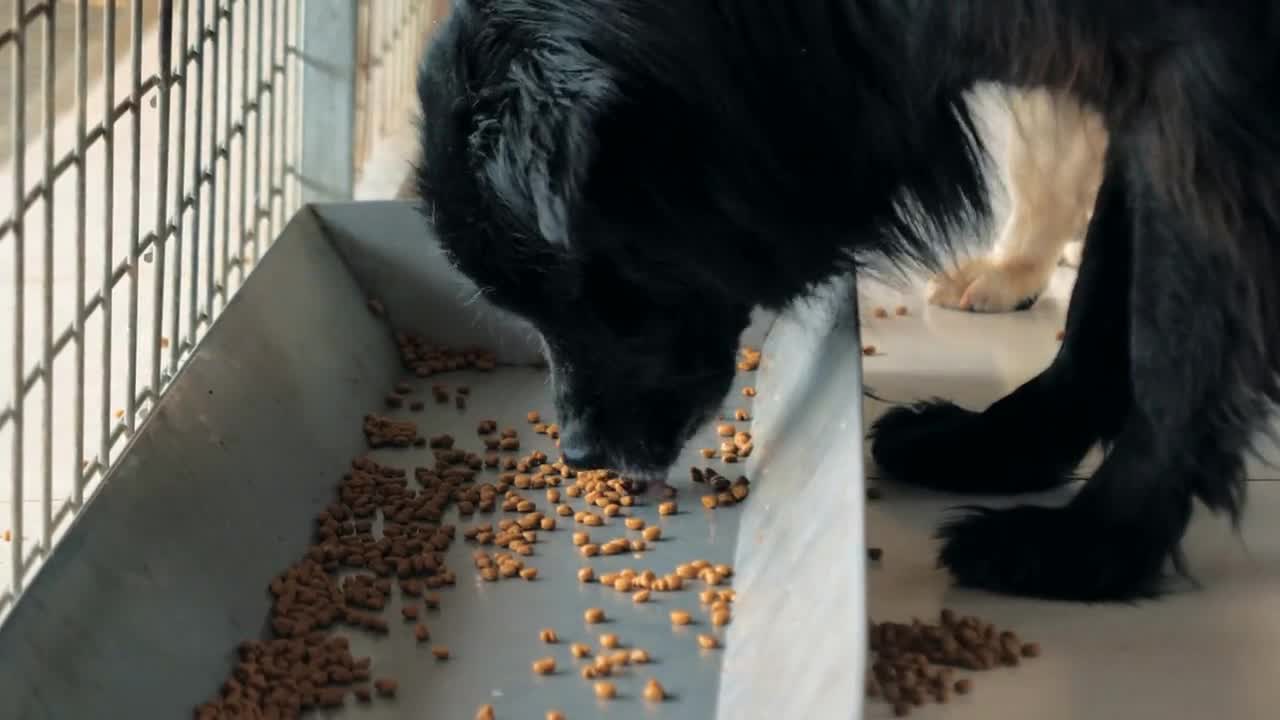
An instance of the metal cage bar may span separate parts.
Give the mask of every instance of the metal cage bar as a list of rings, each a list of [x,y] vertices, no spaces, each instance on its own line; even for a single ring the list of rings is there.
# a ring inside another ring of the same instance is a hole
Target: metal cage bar
[[[0,562],[0,620],[21,593],[26,577],[53,548],[67,520],[82,508],[187,358],[301,202],[351,198],[356,176],[380,141],[409,125],[415,101],[416,64],[428,31],[447,3],[434,0],[76,0],[60,14],[54,0],[12,0],[12,13],[0,22],[0,60],[10,59],[8,108],[0,108],[0,138],[10,140],[9,159],[0,154],[0,182],[13,181],[0,200],[0,269],[14,287],[0,289],[2,317],[11,323],[0,394],[0,436],[8,439],[7,473],[0,473],[0,497],[9,500],[7,550]],[[34,527],[26,508],[39,512]]]
[[[73,0],[60,13],[55,0],[12,0],[12,12],[0,20],[0,61],[8,71],[9,97],[0,96],[0,137],[11,144],[0,158],[0,275],[14,286],[0,288],[7,347],[0,358],[0,438],[7,440],[7,461],[0,461],[0,499],[8,500],[6,551],[0,559],[0,620],[20,595],[27,577],[55,545],[66,523],[88,501],[155,403],[293,212],[306,200],[349,198],[357,163],[355,126],[378,131],[412,108],[412,77],[430,0],[393,0],[371,14],[368,0]],[[364,102],[357,115],[356,94],[370,89],[356,59],[357,37],[383,67],[374,91],[383,104]]]

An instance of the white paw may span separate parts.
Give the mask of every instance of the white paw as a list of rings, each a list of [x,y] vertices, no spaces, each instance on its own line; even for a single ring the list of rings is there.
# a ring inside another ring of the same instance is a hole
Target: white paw
[[[1084,240],[1077,240],[1067,243],[1064,247],[1061,259],[1062,264],[1075,268],[1079,267],[1081,263],[1084,245]]]
[[[1029,306],[1046,288],[1052,270],[1025,263],[997,263],[986,257],[969,260],[951,271],[938,274],[929,282],[926,291],[929,302],[947,308],[977,312],[995,313],[1015,311]]]

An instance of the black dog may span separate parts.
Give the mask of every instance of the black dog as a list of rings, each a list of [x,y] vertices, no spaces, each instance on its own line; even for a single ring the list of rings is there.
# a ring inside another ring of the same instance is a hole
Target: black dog
[[[1280,392],[1280,201],[1280,7],[1270,0],[1104,2],[1093,0],[455,0],[452,15],[435,38],[418,84],[425,119],[419,189],[441,238],[457,264],[497,303],[533,321],[546,340],[568,460],[661,474],[728,389],[739,335],[753,306],[781,308],[822,282],[880,259],[934,267],[952,252],[945,239],[986,213],[986,159],[963,97],[976,81],[1066,88],[1105,116],[1112,141],[1060,354],[1045,372],[979,414],[940,401],[890,412],[874,427],[874,459],[899,480],[957,492],[1020,493],[1060,485],[1093,442],[1105,443],[1107,460],[1073,501],[1064,508],[975,509],[943,527],[941,560],[961,583],[1004,592],[1080,600],[1130,599],[1154,593],[1188,523],[1194,498],[1236,517],[1243,503],[1242,457]]]

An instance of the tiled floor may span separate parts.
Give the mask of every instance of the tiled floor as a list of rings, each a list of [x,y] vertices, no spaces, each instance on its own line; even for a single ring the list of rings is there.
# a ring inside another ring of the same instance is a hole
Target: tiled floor
[[[1280,485],[1273,470],[1258,462],[1250,464],[1250,503],[1241,532],[1235,534],[1226,520],[1198,510],[1185,547],[1198,587],[1184,586],[1167,598],[1134,606],[1087,606],[1012,599],[950,588],[947,576],[933,565],[936,544],[930,535],[949,507],[975,499],[947,497],[890,484],[883,485],[884,499],[868,508],[868,543],[884,548],[884,561],[869,570],[869,611],[874,620],[934,619],[942,607],[979,615],[1042,643],[1044,657],[1015,668],[982,673],[975,677],[975,694],[947,705],[919,708],[912,717],[957,719],[1032,718],[1039,720],[1273,718],[1280,703],[1280,686],[1273,678],[1280,663],[1280,516]],[[1073,273],[1062,268],[1050,296],[1028,312],[997,316],[971,315],[922,306],[919,292],[901,293],[864,283],[862,306],[864,342],[877,346],[877,355],[863,359],[867,386],[891,401],[941,395],[979,409],[1033,375],[1052,358]],[[873,318],[874,305],[894,306],[909,305],[909,317]],[[866,718],[892,717],[891,709],[882,702],[868,704]],[[868,400],[867,423],[883,411],[883,404]],[[1048,496],[1020,501],[1060,502],[1063,498]],[[1054,418],[1045,418],[1045,432],[1053,432]]]

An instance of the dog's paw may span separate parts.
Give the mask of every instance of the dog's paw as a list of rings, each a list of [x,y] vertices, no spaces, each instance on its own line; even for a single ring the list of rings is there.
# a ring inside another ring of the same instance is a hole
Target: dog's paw
[[[888,478],[913,485],[956,492],[966,492],[971,474],[981,469],[967,465],[972,449],[973,430],[981,415],[944,401],[933,401],[891,408],[873,424],[870,432],[872,457],[880,471]]]
[[[1074,268],[1079,268],[1083,256],[1084,240],[1076,240],[1068,243],[1064,246],[1061,258],[1061,264]]]
[[[1131,601],[1160,594],[1160,568],[1167,551],[1127,540],[1121,533],[1105,533],[1092,526],[1087,516],[1070,507],[1052,508],[1022,505],[1009,509],[961,508],[965,513],[944,524],[936,535],[944,542],[939,555],[939,565],[949,570],[958,585],[1012,595],[1081,602]],[[1152,564],[1152,552],[1159,558]]]
[[[1051,272],[1033,263],[999,263],[984,257],[969,260],[948,272],[940,273],[931,279],[926,290],[928,302],[946,308],[976,312],[995,313],[1023,310],[1031,306],[1047,286]]]
[[[1059,454],[1044,445],[1053,435],[1042,424],[1025,422],[1015,415],[973,412],[945,401],[935,400],[890,409],[873,423],[870,432],[872,458],[881,474],[888,479],[927,488],[963,494],[1012,494],[1041,491],[1067,483],[1074,464],[1055,459]]]

